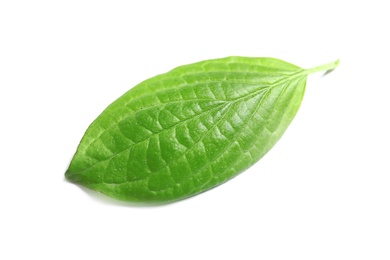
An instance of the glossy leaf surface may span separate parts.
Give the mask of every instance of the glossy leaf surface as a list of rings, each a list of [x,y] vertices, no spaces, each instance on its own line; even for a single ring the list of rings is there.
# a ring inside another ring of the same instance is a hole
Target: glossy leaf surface
[[[296,114],[304,94],[307,75],[312,72],[331,69],[337,66],[337,62],[306,70],[277,59],[267,58],[227,57],[222,59],[210,60],[179,67],[167,73],[148,79],[130,90],[108,107],[88,128],[66,173],[67,179],[120,200],[147,202],[170,202],[194,195],[216,186],[232,178],[252,165],[268,152],[280,138]]]

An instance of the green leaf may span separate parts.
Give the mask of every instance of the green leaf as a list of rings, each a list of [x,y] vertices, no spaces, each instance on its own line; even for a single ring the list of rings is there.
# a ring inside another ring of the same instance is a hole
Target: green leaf
[[[130,201],[149,202],[169,202],[182,199],[200,193],[227,181],[251,166],[269,151],[280,138],[294,117],[301,103],[305,89],[307,75],[313,72],[333,69],[338,65],[338,61],[307,70],[277,59],[268,58],[229,57],[221,59],[210,60],[179,67],[167,73],[150,78],[130,90],[110,105],[88,128],[66,173],[66,179],[118,199]]]

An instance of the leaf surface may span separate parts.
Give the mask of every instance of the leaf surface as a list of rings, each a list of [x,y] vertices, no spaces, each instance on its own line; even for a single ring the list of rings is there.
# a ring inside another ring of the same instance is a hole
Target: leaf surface
[[[130,90],[110,105],[88,128],[66,173],[66,179],[121,200],[148,202],[170,202],[194,195],[216,186],[232,178],[252,165],[268,152],[280,138],[296,114],[304,94],[307,75],[312,72],[334,68],[338,63],[329,64],[309,70],[305,70],[289,63],[277,59],[267,58],[230,57],[205,61],[179,67],[167,73],[156,76],[141,83]]]

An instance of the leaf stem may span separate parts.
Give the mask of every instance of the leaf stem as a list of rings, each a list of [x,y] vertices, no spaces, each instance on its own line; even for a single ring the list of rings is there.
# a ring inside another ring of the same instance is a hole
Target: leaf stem
[[[306,73],[309,74],[322,71],[326,71],[326,74],[333,70],[338,66],[340,61],[339,60],[339,59],[335,61],[327,64],[322,65],[312,68],[306,70]]]

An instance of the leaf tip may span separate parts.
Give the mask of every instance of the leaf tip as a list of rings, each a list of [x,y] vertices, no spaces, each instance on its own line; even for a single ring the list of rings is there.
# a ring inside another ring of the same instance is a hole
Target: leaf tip
[[[79,174],[73,172],[68,169],[65,173],[65,179],[70,182],[74,183],[78,183],[80,180]]]

